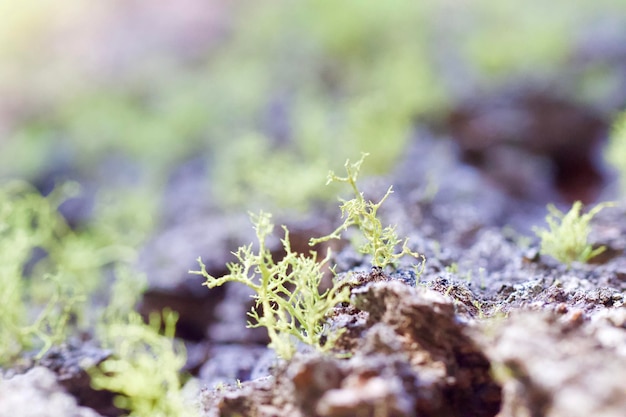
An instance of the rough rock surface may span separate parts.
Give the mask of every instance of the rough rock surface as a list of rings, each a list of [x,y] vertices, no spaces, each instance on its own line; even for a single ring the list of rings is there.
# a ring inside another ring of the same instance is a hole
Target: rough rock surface
[[[207,416],[237,413],[251,417],[278,415],[338,417],[357,416],[495,416],[499,409],[501,399],[500,388],[490,375],[490,363],[476,344],[466,333],[466,327],[456,319],[454,304],[451,299],[424,287],[415,288],[385,275],[378,269],[356,278],[362,284],[353,290],[353,310],[359,309],[362,320],[347,324],[340,346],[354,346],[349,358],[344,359],[312,353],[298,354],[292,361],[278,365],[275,377],[243,384],[243,388],[232,388],[206,393],[203,401]],[[339,312],[337,320],[346,318]],[[263,395],[269,390],[273,396]]]
[[[100,417],[93,409],[77,405],[76,398],[68,394],[58,382],[55,374],[49,369],[42,367],[35,367],[26,373],[14,376],[5,380],[0,380],[0,416],[39,417]]]
[[[503,383],[503,405],[500,417],[544,416],[549,417],[586,417],[591,416],[622,417],[626,409],[626,310],[626,309],[608,311],[591,322],[583,322],[580,311],[560,317],[550,313],[524,312],[515,314],[506,321],[492,326],[491,331],[485,333],[485,350],[492,361],[495,373]]]

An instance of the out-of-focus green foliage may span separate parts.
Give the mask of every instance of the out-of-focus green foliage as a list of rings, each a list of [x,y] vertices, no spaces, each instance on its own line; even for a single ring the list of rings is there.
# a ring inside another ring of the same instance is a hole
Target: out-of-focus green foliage
[[[537,8],[532,2],[525,4],[510,2],[492,2],[481,0],[472,6],[460,5],[461,10],[471,8],[469,19],[475,28],[463,42],[462,50],[471,65],[492,82],[503,77],[514,75],[535,74],[556,69],[555,66],[563,64],[567,58],[573,44],[572,31],[576,29],[572,24],[576,22],[582,23],[579,17],[580,10],[573,5],[567,6],[561,1],[555,1]]]
[[[626,111],[619,116],[615,122],[605,154],[607,161],[619,172],[619,179],[620,189],[622,196],[626,196]]]
[[[11,183],[0,187],[0,288],[0,365],[8,362],[26,349],[37,347],[43,352],[53,344],[64,339],[67,333],[67,324],[71,315],[77,312],[76,305],[84,300],[85,288],[92,286],[79,279],[73,286],[71,281],[75,270],[71,265],[66,265],[65,260],[72,259],[60,243],[70,232],[56,211],[59,195],[48,198],[43,198],[23,183]],[[37,251],[49,253],[45,268],[37,268],[42,255],[36,256]]]
[[[11,44],[0,44],[0,55],[16,62],[29,63],[29,79],[37,97],[46,97],[31,114],[18,116],[0,147],[4,175],[17,172],[34,175],[61,155],[89,170],[102,161],[102,154],[115,153],[132,156],[147,172],[162,181],[175,164],[199,152],[209,156],[215,201],[228,205],[269,205],[306,208],[312,200],[325,199],[331,194],[313,186],[319,167],[338,169],[347,157],[364,151],[373,155],[368,172],[381,173],[389,170],[404,148],[416,119],[434,116],[467,94],[492,88],[514,77],[548,78],[569,61],[586,30],[606,18],[626,20],[626,6],[619,0],[541,2],[532,0],[523,3],[483,1],[468,2],[391,0],[386,2],[335,1],[325,0],[293,2],[233,3],[227,13],[228,28],[217,43],[207,49],[205,56],[193,60],[172,54],[127,62],[110,78],[87,73],[82,62],[73,69],[70,63],[53,67],[55,76],[73,88],[43,88],[41,84],[54,79],[46,65],[31,65],[39,58],[28,56],[28,39],[43,39],[58,26],[71,28],[69,11],[92,18],[80,2],[65,0],[58,16],[45,7],[51,19],[38,19],[33,7],[19,13],[6,13],[16,18],[8,27],[27,26],[18,38],[25,48],[16,51]],[[582,72],[579,86],[571,86],[574,93],[580,88],[581,99],[596,99],[608,90]],[[0,87],[14,85],[20,71],[8,72]],[[106,16],[115,8],[99,7],[97,11]],[[52,52],[34,48],[45,59]]]
[[[7,363],[25,351],[38,348],[41,355],[54,344],[62,342],[79,327],[86,326],[94,317],[87,305],[92,305],[94,292],[103,288],[106,267],[128,268],[135,258],[136,250],[127,244],[139,243],[137,234],[134,242],[127,240],[131,235],[120,230],[124,226],[115,222],[120,212],[110,205],[106,210],[110,214],[100,216],[100,221],[93,226],[77,230],[70,229],[56,208],[78,190],[71,182],[57,189],[45,198],[25,183],[11,182],[0,186],[0,286],[4,289],[0,293],[0,365]]]
[[[179,374],[186,360],[183,346],[174,340],[175,326],[178,316],[170,311],[164,311],[163,317],[156,313],[151,315],[148,325],[137,313],[131,313],[125,321],[107,323],[101,330],[100,336],[105,347],[112,349],[114,355],[93,368],[89,369],[92,385],[95,389],[108,391],[118,394],[114,399],[114,403],[117,407],[128,411],[127,417],[153,416],[158,417],[190,417],[198,415],[193,408],[184,402]]]
[[[185,362],[185,354],[173,339],[176,315],[165,311],[163,322],[155,315],[147,325],[134,310],[145,283],[132,268],[137,254],[134,246],[141,243],[149,223],[148,213],[125,211],[112,201],[97,201],[94,211],[98,221],[89,226],[73,230],[68,226],[58,210],[59,205],[80,191],[70,182],[45,197],[24,182],[11,182],[0,186],[0,315],[0,367],[7,366],[26,352],[33,350],[39,358],[52,346],[66,341],[80,329],[95,328],[104,347],[112,349],[114,356],[104,361],[99,368],[90,370],[94,387],[121,394],[115,401],[118,407],[129,410],[131,416],[196,416],[191,408],[184,404],[180,390],[179,372]],[[109,288],[103,288],[105,283],[111,288],[106,308],[102,307],[102,296]],[[161,323],[166,330],[160,334]]]
[[[226,147],[220,157],[221,163],[217,164],[214,172],[216,180],[214,189],[222,204],[229,206],[241,206],[247,201],[251,200],[252,204],[305,210],[310,199],[326,200],[330,191],[319,185],[319,173],[327,169],[327,158],[317,157],[308,159],[292,151],[277,147],[269,147],[267,138],[254,133],[248,133]]]
[[[597,205],[586,213],[581,215],[582,205],[581,201],[576,201],[567,213],[562,212],[552,205],[548,205],[549,214],[545,217],[549,228],[550,229],[536,228],[535,232],[541,240],[541,252],[551,256],[564,263],[569,267],[573,261],[585,262],[598,255],[607,248],[601,247],[595,249],[588,242],[588,238],[590,231],[590,222],[598,212],[607,207],[611,207],[612,203],[602,203]]]

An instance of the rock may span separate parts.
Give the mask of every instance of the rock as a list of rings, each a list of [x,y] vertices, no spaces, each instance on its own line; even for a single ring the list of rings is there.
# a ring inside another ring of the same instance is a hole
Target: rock
[[[465,327],[457,320],[454,305],[451,299],[424,287],[410,287],[397,281],[371,283],[353,292],[353,302],[359,308],[368,312],[372,331],[378,322],[389,326],[402,344],[402,352],[408,356],[407,360],[421,385],[420,391],[427,385],[435,397],[440,396],[444,399],[440,405],[435,402],[419,405],[420,415],[443,415],[492,416],[496,414],[500,406],[499,386],[491,379],[489,362],[480,349],[466,333]],[[365,342],[364,347],[372,344]]]
[[[49,369],[42,367],[36,367],[24,374],[16,375],[9,379],[0,381],[0,416],[29,417],[96,417],[101,416],[91,409],[77,405],[76,399],[67,393],[58,382],[55,374]]]
[[[76,398],[79,404],[88,407],[105,416],[117,416],[123,412],[113,404],[114,393],[92,388],[90,376],[85,369],[97,365],[111,356],[111,352],[94,346],[92,342],[82,343],[76,340],[71,343],[52,347],[36,364],[54,372],[57,383],[69,394]]]
[[[485,417],[495,416],[500,406],[500,388],[490,375],[490,364],[478,346],[466,333],[465,327],[456,319],[453,301],[432,290],[409,286],[398,280],[392,280],[380,270],[374,270],[368,277],[375,282],[366,283],[367,276],[360,276],[357,285],[364,285],[353,290],[353,303],[365,317],[362,324],[345,333],[343,338],[354,338],[352,342],[342,341],[342,346],[353,346],[351,358],[343,359],[317,352],[298,353],[288,362],[284,362],[276,368],[275,377],[264,382],[260,392],[252,389],[257,382],[244,383],[244,389],[205,393],[203,403],[213,405],[206,409],[225,411],[253,417],[271,415],[336,417],[363,415],[404,417],[413,416],[450,417],[454,416]]]
[[[487,354],[494,363],[495,374],[503,385],[503,405],[500,417],[540,416],[551,417],[586,417],[590,416],[623,417],[626,409],[626,351],[619,346],[626,341],[626,328],[614,324],[620,321],[620,314],[610,314],[605,318],[598,318],[591,322],[573,321],[545,313],[519,312],[484,335],[492,335],[483,341]]]

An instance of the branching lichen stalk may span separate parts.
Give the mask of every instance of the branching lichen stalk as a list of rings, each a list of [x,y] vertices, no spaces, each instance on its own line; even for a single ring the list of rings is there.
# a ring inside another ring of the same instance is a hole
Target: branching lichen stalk
[[[270,214],[262,212],[258,215],[251,215],[258,242],[258,253],[253,251],[252,244],[240,247],[237,252],[233,253],[237,261],[227,264],[229,274],[218,278],[209,274],[202,260],[198,259],[200,270],[189,273],[205,276],[206,280],[205,285],[211,289],[229,282],[238,282],[246,285],[255,292],[256,306],[248,313],[252,320],[248,323],[249,327],[266,327],[270,340],[269,347],[275,350],[278,356],[284,359],[290,359],[296,351],[296,342],[300,341],[321,351],[332,349],[341,332],[329,333],[325,323],[328,314],[337,304],[348,301],[349,290],[335,283],[332,288],[320,293],[319,286],[323,276],[322,266],[328,262],[328,256],[321,262],[316,261],[317,256],[314,251],[308,256],[294,252],[291,247],[288,229],[283,226],[284,237],[281,241],[285,255],[280,261],[274,261],[272,254],[266,244],[266,239],[274,232]]]
[[[408,246],[408,239],[402,240],[398,238],[395,226],[389,226],[383,227],[381,222],[378,218],[378,210],[386,199],[394,192],[390,186],[382,199],[376,203],[366,200],[363,194],[358,188],[356,183],[363,161],[369,155],[365,152],[359,161],[352,163],[347,159],[345,166],[347,175],[342,178],[331,171],[328,176],[327,184],[334,182],[348,183],[354,194],[354,198],[350,200],[341,200],[342,203],[340,207],[344,222],[330,234],[326,236],[310,240],[310,246],[333,239],[340,239],[345,231],[353,227],[360,231],[362,242],[356,244],[360,253],[372,255],[372,266],[383,268],[389,265],[396,267],[398,262],[403,256],[408,255],[420,260],[423,265],[424,257],[418,253],[411,251]],[[395,251],[399,245],[401,248],[400,252]]]

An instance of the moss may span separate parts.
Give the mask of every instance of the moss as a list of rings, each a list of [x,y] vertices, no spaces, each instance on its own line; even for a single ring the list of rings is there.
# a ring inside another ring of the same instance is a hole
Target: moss
[[[626,196],[626,112],[622,112],[617,118],[613,126],[608,145],[605,153],[607,161],[618,171],[621,196]]]
[[[595,215],[604,208],[614,205],[610,203],[605,203],[599,204],[586,213],[581,215],[582,203],[578,201],[573,204],[571,209],[566,213],[561,212],[554,205],[548,205],[548,209],[549,213],[546,217],[549,229],[535,228],[535,232],[541,240],[541,253],[549,255],[564,263],[569,267],[573,261],[586,262],[604,251],[605,247],[594,248],[588,242],[588,236],[590,232],[590,222]]]
[[[80,305],[84,300],[85,295],[84,286],[73,284],[71,272],[65,263],[65,251],[61,248],[62,242],[71,232],[56,210],[56,206],[63,200],[63,191],[59,189],[46,199],[25,183],[14,182],[0,186],[0,285],[3,289],[0,293],[0,365],[8,362],[24,351],[37,347],[42,355],[53,344],[61,341],[67,336],[69,319],[72,315],[81,313]],[[48,266],[42,270],[38,267],[40,263]],[[43,253],[47,253],[47,260],[41,258]]]
[[[192,417],[200,414],[184,401],[179,374],[186,360],[183,346],[175,341],[174,334],[177,315],[170,311],[164,311],[162,315],[152,314],[148,323],[144,323],[141,317],[135,313],[131,313],[126,320],[106,323],[102,328],[100,336],[104,347],[109,348],[114,352],[112,357],[107,359],[94,368],[89,369],[92,387],[99,390],[107,390],[118,394],[113,401],[117,407],[128,411],[128,417]]]
[[[91,327],[97,314],[97,295],[103,288],[103,276],[109,269],[121,271],[129,269],[136,256],[136,250],[128,245],[141,243],[141,232],[131,233],[127,227],[133,223],[124,212],[109,204],[106,210],[94,209],[101,216],[94,225],[71,229],[57,209],[64,201],[80,192],[76,184],[70,183],[57,187],[49,196],[43,196],[28,184],[21,182],[8,182],[0,186],[0,285],[4,289],[0,294],[0,365],[6,364],[25,352],[35,350],[41,357],[52,345],[60,343],[79,330]]]

